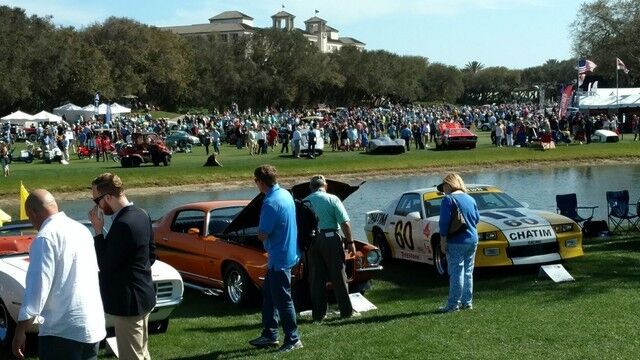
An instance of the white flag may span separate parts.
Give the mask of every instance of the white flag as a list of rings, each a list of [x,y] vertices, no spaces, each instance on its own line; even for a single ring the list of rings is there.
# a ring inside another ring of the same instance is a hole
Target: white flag
[[[629,71],[623,62],[618,58],[616,58],[616,64],[617,70],[623,70],[626,75],[627,73],[628,75]]]

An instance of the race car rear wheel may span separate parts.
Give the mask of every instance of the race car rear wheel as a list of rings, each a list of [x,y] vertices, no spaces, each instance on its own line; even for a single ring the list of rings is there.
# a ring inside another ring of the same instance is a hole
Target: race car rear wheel
[[[10,314],[2,299],[0,299],[0,347],[6,348],[10,348],[13,335],[15,331],[15,323]]]
[[[446,254],[442,250],[440,246],[440,242],[438,238],[433,241],[433,247],[434,267],[437,274],[443,276],[447,276],[448,272]]]
[[[235,263],[231,263],[226,269],[224,273],[224,290],[228,301],[234,305],[241,306],[246,306],[251,304],[255,299],[255,288],[249,277],[241,266]]]
[[[374,239],[373,241],[375,246],[377,246],[380,250],[383,261],[388,262],[392,259],[391,251],[385,236],[383,232],[378,229],[374,229]]]

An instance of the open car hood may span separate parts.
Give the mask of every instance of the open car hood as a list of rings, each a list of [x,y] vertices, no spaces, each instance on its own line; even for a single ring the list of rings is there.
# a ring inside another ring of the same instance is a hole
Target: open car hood
[[[233,220],[226,228],[223,232],[224,235],[244,229],[258,226],[261,208],[265,197],[264,193],[259,193]],[[364,181],[358,185],[354,186],[341,182],[327,179],[327,192],[335,195],[343,201],[354,192],[357,191]],[[294,186],[289,190],[295,199],[302,200],[311,193],[309,186],[309,182],[304,182]]]

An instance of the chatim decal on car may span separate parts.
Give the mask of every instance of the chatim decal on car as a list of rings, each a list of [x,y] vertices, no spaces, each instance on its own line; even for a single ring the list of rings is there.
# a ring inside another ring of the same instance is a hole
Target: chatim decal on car
[[[387,221],[388,215],[387,213],[377,212],[378,213],[373,213],[368,215],[368,224],[372,224],[385,225]]]
[[[491,224],[501,230],[508,241],[510,245],[536,244],[557,241],[555,233],[548,220],[541,217],[532,212],[518,209],[506,209],[504,210],[494,210],[481,212],[481,221]]]

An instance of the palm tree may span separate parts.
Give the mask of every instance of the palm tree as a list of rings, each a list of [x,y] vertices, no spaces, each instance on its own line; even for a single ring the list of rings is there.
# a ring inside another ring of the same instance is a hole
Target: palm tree
[[[481,63],[477,61],[472,61],[468,63],[467,63],[464,68],[463,71],[473,73],[471,74],[475,74],[477,73],[484,68],[484,64]]]

